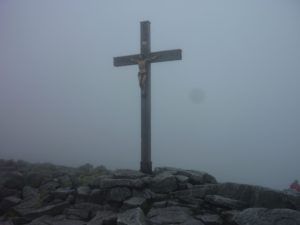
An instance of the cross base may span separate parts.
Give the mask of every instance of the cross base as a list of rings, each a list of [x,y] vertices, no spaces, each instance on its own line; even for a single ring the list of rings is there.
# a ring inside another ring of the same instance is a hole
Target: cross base
[[[152,163],[151,161],[149,162],[141,162],[140,165],[140,171],[147,174],[152,174]]]

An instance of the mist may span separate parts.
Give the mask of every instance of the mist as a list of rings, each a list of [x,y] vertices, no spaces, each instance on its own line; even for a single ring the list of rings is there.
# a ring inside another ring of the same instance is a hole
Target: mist
[[[140,21],[149,20],[151,24],[151,41],[152,51],[183,49],[183,59],[179,61],[152,64],[152,167],[167,166],[205,171],[213,175],[221,182],[228,181],[260,185],[277,189],[284,189],[295,179],[299,179],[300,139],[300,108],[299,104],[300,94],[300,2],[295,0],[213,1],[191,0],[187,2],[178,0],[150,1],[141,0],[79,1],[40,1],[36,0],[20,1],[1,0],[0,8],[0,158],[26,160],[32,162],[47,162],[72,166],[77,166],[88,162],[95,165],[103,165],[110,169],[120,168],[139,169],[140,157],[140,92],[137,75],[138,66],[113,67],[113,57],[140,53]]]

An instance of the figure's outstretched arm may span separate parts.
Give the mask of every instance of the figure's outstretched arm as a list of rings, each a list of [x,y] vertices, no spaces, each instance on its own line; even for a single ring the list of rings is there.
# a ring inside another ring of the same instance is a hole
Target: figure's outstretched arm
[[[130,58],[130,61],[134,63],[138,63],[139,61],[139,59]]]

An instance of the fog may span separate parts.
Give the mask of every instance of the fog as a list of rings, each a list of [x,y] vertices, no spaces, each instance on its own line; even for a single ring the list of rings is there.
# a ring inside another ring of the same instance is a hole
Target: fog
[[[217,180],[260,185],[280,189],[286,188],[294,179],[299,179],[300,139],[300,108],[299,104],[300,92],[300,4],[298,0],[209,1],[191,0],[187,1],[173,0],[155,1],[135,0],[104,0],[100,1],[54,0],[34,0],[22,1],[0,0],[0,158],[26,160],[32,162],[48,162],[73,166],[84,164],[103,165],[110,169],[121,168],[139,169],[140,159],[140,92],[137,75],[138,66],[113,67],[113,57],[140,53],[140,21],[149,20],[151,24],[151,39],[152,51],[183,49],[183,60],[158,63],[152,64],[152,157],[153,167],[168,166],[205,171],[215,176]]]

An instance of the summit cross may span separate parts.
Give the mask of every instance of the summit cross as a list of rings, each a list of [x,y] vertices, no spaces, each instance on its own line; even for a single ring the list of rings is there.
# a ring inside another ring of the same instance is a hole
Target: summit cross
[[[141,155],[140,170],[141,172],[150,174],[152,173],[151,150],[151,63],[164,62],[166,61],[181,60],[182,56],[182,52],[180,49],[161,51],[155,52],[151,52],[150,31],[150,21],[142,21],[140,24],[141,31],[140,32],[140,54],[130,55],[126,56],[114,57],[114,66],[118,67],[121,66],[134,65],[138,65],[139,69],[138,76],[139,85],[141,90]]]

